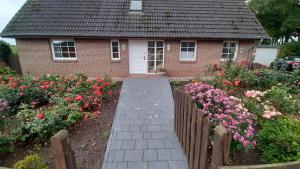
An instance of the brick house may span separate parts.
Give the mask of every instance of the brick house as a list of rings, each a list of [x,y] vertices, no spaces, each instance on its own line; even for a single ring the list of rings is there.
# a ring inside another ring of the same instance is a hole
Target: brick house
[[[68,74],[80,72],[92,76],[108,74],[114,77],[125,77],[131,74],[154,74],[164,68],[169,76],[194,76],[202,72],[210,64],[218,63],[230,58],[237,61],[247,60],[249,55],[255,51],[256,42],[262,39],[269,38],[254,14],[246,7],[243,0],[133,0],[90,0],[86,1],[80,0],[62,0],[58,1],[50,0],[28,0],[8,24],[1,34],[2,37],[15,38],[22,70],[26,74]]]

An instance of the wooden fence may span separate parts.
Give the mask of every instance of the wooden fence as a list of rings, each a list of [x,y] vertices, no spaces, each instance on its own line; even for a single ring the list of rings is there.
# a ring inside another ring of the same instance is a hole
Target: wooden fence
[[[192,98],[187,94],[177,90],[173,90],[174,102],[175,107],[174,122],[175,130],[184,152],[187,158],[189,165],[189,169],[205,169],[210,167],[212,169],[218,169],[219,166],[222,166],[228,162],[229,155],[229,151],[231,136],[227,132],[223,126],[219,126],[215,128],[214,137],[214,142],[211,141],[210,136],[211,122],[210,124],[209,118],[202,113],[197,111],[196,104],[192,103]],[[211,147],[213,143],[212,155],[208,156],[209,145]],[[212,159],[209,165],[208,159]]]
[[[15,71],[20,75],[22,75],[22,70],[21,68],[19,59],[17,55],[12,55],[8,57],[6,62],[9,67],[13,70]]]

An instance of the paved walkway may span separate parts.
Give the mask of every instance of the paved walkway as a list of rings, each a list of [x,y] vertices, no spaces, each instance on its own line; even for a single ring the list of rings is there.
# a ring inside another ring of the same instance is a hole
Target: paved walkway
[[[108,145],[102,169],[188,169],[187,162],[174,131],[173,123],[174,119],[173,113],[173,102],[171,90],[169,83],[166,79],[153,79],[133,78],[124,80],[113,126]]]

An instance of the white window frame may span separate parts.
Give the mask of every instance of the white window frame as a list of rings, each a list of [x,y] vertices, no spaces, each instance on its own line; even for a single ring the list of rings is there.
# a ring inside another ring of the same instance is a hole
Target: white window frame
[[[156,63],[157,61],[156,56],[157,58],[156,52],[157,54],[157,42],[159,41],[163,42],[163,48],[162,46],[163,52],[163,60],[158,60],[161,61],[162,61],[162,67],[164,70],[165,66],[165,41],[163,40],[147,40],[147,60],[146,58],[147,62],[147,70],[148,74],[156,74],[157,70],[158,72],[157,68],[157,64]],[[149,52],[148,54],[149,47],[148,45],[150,41],[154,41],[155,43],[153,44],[155,44],[153,48],[154,48],[154,66],[155,72],[153,73],[149,73],[148,67],[149,65],[148,66],[149,62]]]
[[[120,41],[117,39],[113,39],[110,41],[111,51],[111,60],[115,61],[119,61],[121,57],[120,56],[120,51],[121,53],[120,46]],[[118,58],[114,58],[113,55],[114,51],[113,53],[113,48],[112,43],[114,42],[118,42]]]
[[[221,61],[228,61],[229,60],[227,56],[226,60],[225,58],[222,58],[223,54],[224,43],[227,43],[225,42],[230,43],[236,43],[235,52],[234,56],[232,60],[235,61],[237,58],[239,46],[239,41],[223,41],[222,45],[221,56]]]
[[[197,41],[195,40],[183,40],[180,42],[179,57],[179,61],[196,61],[197,51]],[[181,53],[182,43],[184,43],[185,42],[194,42],[195,44],[194,57],[191,59],[182,59],[181,57]]]
[[[77,56],[76,43],[74,39],[52,39],[50,40],[51,44],[51,47],[53,60],[64,61],[64,60],[71,61],[75,61],[77,60]],[[71,57],[67,58],[65,58],[61,57],[63,58],[58,58],[55,56],[54,45],[53,43],[56,41],[59,41],[68,42],[72,41],[74,44],[75,53],[74,51],[75,55],[75,58],[69,58]]]

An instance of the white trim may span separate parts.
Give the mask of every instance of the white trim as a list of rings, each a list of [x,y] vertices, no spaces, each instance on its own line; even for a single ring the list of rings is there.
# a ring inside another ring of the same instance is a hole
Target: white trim
[[[163,56],[162,60],[158,60],[161,61],[162,61],[162,68],[164,68],[165,60],[165,40],[147,40],[147,59],[146,57],[147,65],[147,74],[156,74],[157,68],[156,62],[157,62],[156,56],[158,55],[156,55],[157,51],[157,42],[159,41],[163,42],[163,48],[162,46],[163,51],[162,55],[163,54],[162,58]],[[149,51],[148,53],[149,47],[149,41],[154,41],[154,61],[153,59],[154,63],[154,68],[155,72],[154,73],[150,73],[148,72],[149,70]]]
[[[227,43],[225,42],[230,43],[236,43],[235,52],[234,56],[232,60],[235,61],[237,58],[239,46],[239,41],[223,41],[222,45],[221,56],[221,61],[227,61],[230,59],[226,58],[227,59],[222,58],[223,53],[224,43]]]
[[[119,61],[121,57],[120,54],[121,50],[120,49],[121,45],[120,47],[120,41],[117,39],[112,39],[110,40],[111,54],[111,60],[114,61]],[[112,43],[114,42],[118,42],[118,58],[113,58],[113,48]]]
[[[197,40],[181,40],[180,42],[179,57],[179,61],[196,61],[197,53]],[[193,59],[181,59],[181,49],[183,41],[184,42],[194,42],[195,44],[194,56]]]
[[[77,59],[77,55],[76,44],[74,39],[52,39],[50,40],[51,46],[52,56],[53,60],[62,61],[66,60],[67,61],[76,61]],[[55,57],[55,54],[53,42],[55,42],[56,41],[69,42],[73,42],[74,44],[74,48],[75,50],[74,55],[75,53],[75,58],[69,58],[71,57],[67,58],[59,58]]]

